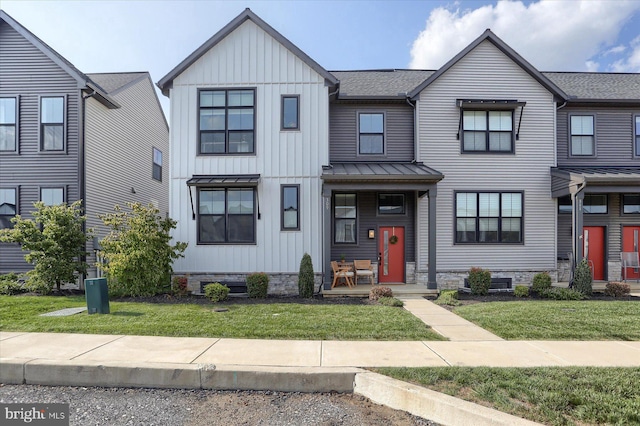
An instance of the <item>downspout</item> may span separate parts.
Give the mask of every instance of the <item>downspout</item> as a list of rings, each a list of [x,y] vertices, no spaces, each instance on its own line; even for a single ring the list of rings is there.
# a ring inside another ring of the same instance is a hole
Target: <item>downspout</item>
[[[86,99],[96,94],[96,92],[87,95],[83,95],[82,88],[79,92],[80,107],[79,122],[78,143],[78,171],[79,199],[82,200],[81,207],[81,214],[86,217],[86,173],[85,160],[86,156],[85,141],[86,102]],[[83,272],[79,286],[80,291],[84,289],[84,282],[87,276],[86,272]],[[83,220],[82,227],[82,231],[86,236],[86,222]],[[86,254],[82,256],[81,261],[86,262],[87,258]]]
[[[573,250],[574,255],[573,258],[573,264],[571,265],[572,277],[577,265],[582,259],[582,251],[580,247],[580,243],[582,239],[582,223],[584,222],[578,220],[579,212],[582,208],[582,204],[576,206],[577,196],[583,191],[586,186],[586,180],[582,180],[584,181],[578,185],[577,190],[573,193],[571,193],[572,207],[572,228]],[[568,284],[572,287],[573,281]],[[577,234],[579,230],[581,234]],[[579,252],[581,256],[577,256]],[[576,229],[580,227],[580,230]]]

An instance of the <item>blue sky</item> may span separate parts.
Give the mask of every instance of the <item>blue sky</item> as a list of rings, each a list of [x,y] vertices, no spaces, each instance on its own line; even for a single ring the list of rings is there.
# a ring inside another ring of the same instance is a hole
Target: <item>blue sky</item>
[[[247,7],[254,12],[328,70],[395,68],[414,68],[437,69],[488,28],[489,28],[541,71],[599,71],[640,72],[640,0],[466,1],[153,1],[59,1],[2,0],[2,9],[84,72],[150,71],[154,83]],[[168,113],[168,100],[161,95],[162,106]]]

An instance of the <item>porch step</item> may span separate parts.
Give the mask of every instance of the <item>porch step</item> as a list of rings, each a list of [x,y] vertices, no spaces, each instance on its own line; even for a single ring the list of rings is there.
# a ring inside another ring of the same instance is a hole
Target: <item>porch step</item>
[[[329,290],[323,290],[322,293],[323,297],[368,297],[372,287],[386,286],[392,289],[394,297],[408,297],[415,296],[419,297],[430,296],[437,297],[439,290],[435,289],[429,289],[425,286],[412,284],[390,285],[381,284],[373,286],[360,284],[351,288],[345,286],[335,287]]]

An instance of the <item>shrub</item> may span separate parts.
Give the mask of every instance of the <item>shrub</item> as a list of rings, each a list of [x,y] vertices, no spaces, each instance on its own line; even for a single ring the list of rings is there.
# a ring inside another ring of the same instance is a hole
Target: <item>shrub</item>
[[[630,295],[630,285],[626,283],[618,282],[609,282],[606,286],[604,291],[605,295],[615,297],[622,297]]]
[[[298,284],[299,296],[305,298],[310,298],[313,296],[314,286],[314,274],[312,260],[309,254],[305,253],[302,258],[300,264],[298,280]]]
[[[489,270],[484,270],[480,268],[476,267],[472,267],[469,272],[468,280],[472,294],[477,295],[487,295],[491,284],[491,274]]]
[[[0,276],[0,294],[5,295],[12,295],[22,293],[27,291],[23,282],[21,282],[21,276],[13,272],[11,272]]]
[[[189,294],[188,283],[188,278],[184,276],[175,276],[172,280],[171,290],[172,294],[178,297],[183,297]]]
[[[395,307],[403,307],[404,303],[400,300],[396,298],[392,297],[379,297],[377,301],[380,304],[384,306]]]
[[[442,290],[437,299],[433,302],[439,305],[456,306],[460,304],[458,297],[458,290]]]
[[[551,279],[550,275],[546,272],[542,272],[534,275],[533,279],[532,284],[531,290],[537,293],[540,293],[551,288]]]
[[[255,273],[248,275],[246,280],[248,295],[251,298],[266,298],[268,289],[269,278],[266,273]]]
[[[383,286],[379,286],[377,287],[373,287],[370,291],[369,296],[369,300],[377,300],[382,297],[393,297],[393,293],[391,289],[391,288]]]
[[[578,291],[572,289],[564,288],[555,288],[551,288],[546,290],[539,294],[541,297],[556,300],[581,300],[587,298],[584,294]]]
[[[573,289],[580,292],[586,296],[590,296],[592,293],[592,276],[591,269],[586,259],[582,259],[580,263],[577,266],[574,274]]]
[[[515,297],[526,298],[524,297],[529,297],[529,287],[524,285],[516,285],[514,291],[514,292]]]
[[[228,295],[230,291],[229,287],[226,286],[218,282],[214,283],[208,284],[204,287],[205,296],[210,300],[215,303],[226,300]]]

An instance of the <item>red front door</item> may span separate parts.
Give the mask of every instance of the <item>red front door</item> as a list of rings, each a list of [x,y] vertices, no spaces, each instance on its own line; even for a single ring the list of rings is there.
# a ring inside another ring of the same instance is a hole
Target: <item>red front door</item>
[[[379,232],[379,248],[380,258],[378,276],[378,283],[404,283],[405,277],[405,258],[404,247],[405,243],[404,234],[404,227],[399,227],[380,227]]]
[[[640,246],[640,226],[623,226],[622,245],[622,252],[639,252]],[[640,269],[630,268],[624,271],[626,275],[624,275],[625,279],[640,279]]]
[[[587,227],[583,227],[583,256],[588,260],[593,272],[593,280],[604,280],[605,272],[604,262],[605,256],[605,228],[601,226],[589,226]]]

